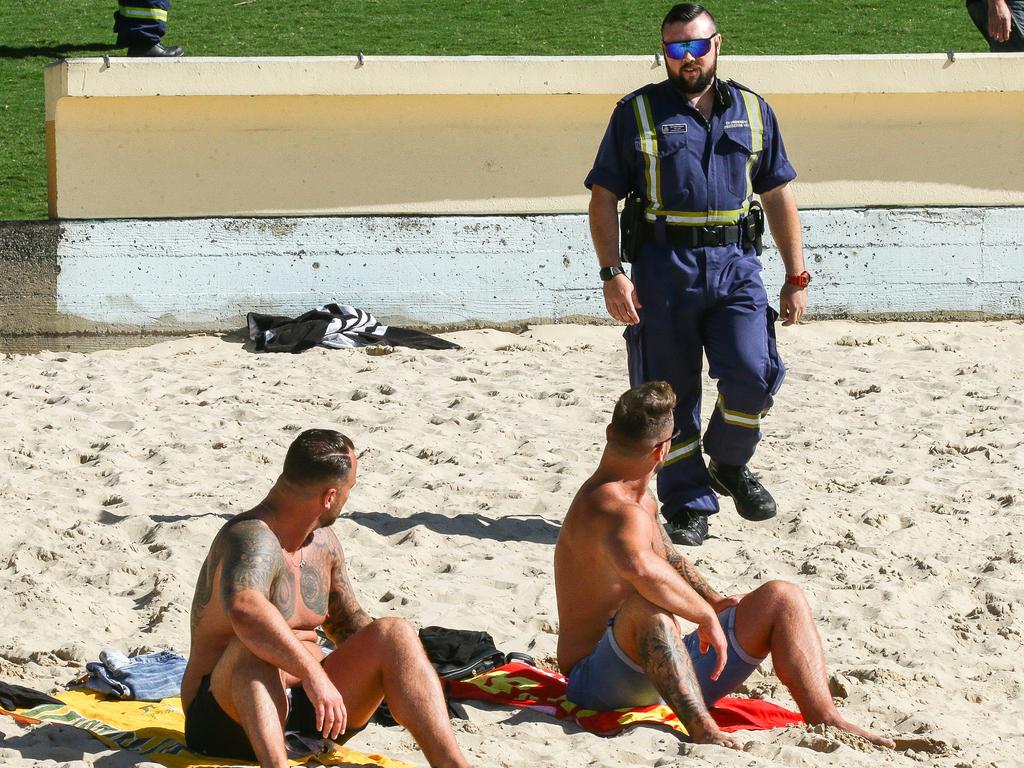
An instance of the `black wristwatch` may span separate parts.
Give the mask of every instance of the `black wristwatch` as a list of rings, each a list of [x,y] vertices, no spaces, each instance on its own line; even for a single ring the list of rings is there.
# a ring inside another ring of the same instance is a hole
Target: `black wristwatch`
[[[610,280],[614,277],[621,274],[625,274],[625,270],[620,266],[610,266],[601,268],[599,273],[601,281],[606,282]]]

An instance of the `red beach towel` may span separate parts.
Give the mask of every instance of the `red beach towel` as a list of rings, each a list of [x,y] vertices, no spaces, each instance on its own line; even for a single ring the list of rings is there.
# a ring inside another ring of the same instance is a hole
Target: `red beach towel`
[[[662,704],[641,708],[599,712],[583,709],[565,699],[566,680],[561,674],[535,668],[520,662],[511,662],[464,681],[447,681],[449,695],[454,699],[480,700],[540,711],[558,719],[574,721],[586,730],[605,736],[613,735],[629,727],[642,723],[666,725],[685,734],[685,728],[672,711]],[[709,712],[723,731],[762,730],[802,723],[803,719],[800,714],[765,701],[730,696],[721,700]]]

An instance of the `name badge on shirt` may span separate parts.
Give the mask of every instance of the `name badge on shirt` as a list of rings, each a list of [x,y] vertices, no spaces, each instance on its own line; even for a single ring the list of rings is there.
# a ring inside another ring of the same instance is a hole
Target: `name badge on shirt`
[[[681,124],[664,124],[660,126],[660,130],[664,135],[673,134],[687,133],[687,124],[683,123]]]

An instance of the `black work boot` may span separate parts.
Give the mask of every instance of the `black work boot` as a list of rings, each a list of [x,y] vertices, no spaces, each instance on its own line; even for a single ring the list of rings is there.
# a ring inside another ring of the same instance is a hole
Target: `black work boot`
[[[722,464],[711,458],[707,467],[712,489],[719,493],[733,498],[737,512],[745,519],[751,521],[763,521],[774,517],[777,512],[777,506],[772,496],[750,472],[745,464],[740,466]]]
[[[145,43],[129,46],[127,52],[127,56],[132,57],[181,57],[184,53],[184,49],[179,46],[165,47],[159,43]]]
[[[682,509],[665,516],[666,523],[665,528],[672,542],[684,546],[701,546],[709,533],[708,516],[700,512],[686,509]]]

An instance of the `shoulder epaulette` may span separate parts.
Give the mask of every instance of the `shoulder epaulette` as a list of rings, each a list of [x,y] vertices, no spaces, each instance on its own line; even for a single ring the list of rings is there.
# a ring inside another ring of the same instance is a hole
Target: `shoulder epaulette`
[[[729,78],[726,82],[731,86],[741,90],[746,91],[753,94],[759,98],[760,100],[764,101],[764,97],[752,89]]]
[[[659,83],[650,83],[624,96],[618,101],[618,105],[626,104],[641,95],[648,93],[657,87]]]

